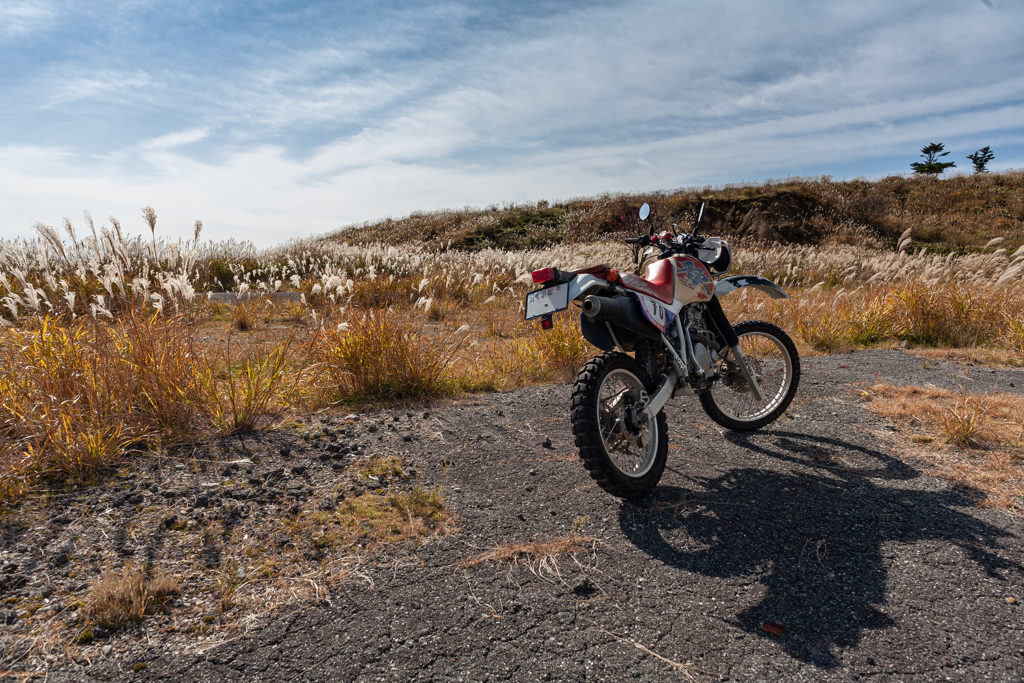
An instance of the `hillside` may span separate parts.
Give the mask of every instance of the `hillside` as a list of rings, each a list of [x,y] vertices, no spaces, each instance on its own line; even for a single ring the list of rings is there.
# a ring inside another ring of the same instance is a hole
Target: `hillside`
[[[878,180],[836,181],[827,176],[819,178],[793,178],[756,184],[684,189],[668,193],[626,194],[573,199],[558,203],[514,204],[483,209],[439,210],[345,228],[325,239],[351,243],[423,241],[430,247],[472,251],[488,247],[508,249],[538,248],[566,242],[591,242],[617,233],[635,233],[637,208],[645,201],[651,204],[660,229],[670,222],[691,226],[702,201],[707,202],[703,231],[731,238],[795,244],[862,244],[873,241],[894,246],[902,233],[911,228],[914,246],[941,252],[980,249],[993,238],[1004,237],[1003,247],[1012,251],[1024,243],[1024,171],[1010,171],[984,175],[959,175],[945,179],[893,176]]]

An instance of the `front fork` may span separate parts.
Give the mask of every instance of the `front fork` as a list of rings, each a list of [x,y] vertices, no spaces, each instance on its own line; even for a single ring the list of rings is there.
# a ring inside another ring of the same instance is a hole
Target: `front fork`
[[[757,374],[751,367],[740,345],[737,344],[729,348],[736,359],[740,372],[747,384],[756,395],[759,401],[763,403],[766,399],[760,378]]]
[[[696,359],[691,342],[688,329],[683,328],[680,315],[675,315],[675,326],[677,338],[680,342],[678,350],[665,335],[661,335],[662,344],[669,356],[671,367],[670,372],[661,376],[659,388],[649,400],[637,407],[642,412],[639,416],[642,423],[653,419],[678,389],[685,395],[695,395],[688,379],[693,372],[702,380],[705,376],[704,370]],[[728,328],[731,335],[721,335],[729,341],[736,340],[729,348],[735,360],[741,375],[762,404],[766,399],[759,376],[750,365],[730,324]],[[719,317],[729,325],[719,305],[716,299],[708,308],[717,308],[718,315],[712,309],[712,317],[716,327],[722,327]]]

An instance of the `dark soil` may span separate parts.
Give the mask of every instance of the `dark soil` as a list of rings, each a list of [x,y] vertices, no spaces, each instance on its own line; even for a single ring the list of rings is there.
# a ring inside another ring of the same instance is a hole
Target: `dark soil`
[[[112,650],[81,671],[50,671],[50,678],[212,681],[468,680],[836,680],[935,681],[1021,680],[1024,670],[1024,542],[1024,520],[1005,511],[976,507],[980,493],[951,485],[892,455],[892,435],[882,419],[862,409],[857,388],[879,382],[1024,392],[1024,372],[965,368],[944,362],[929,363],[895,350],[805,359],[800,392],[788,415],[767,429],[747,435],[721,430],[706,418],[694,399],[679,399],[667,407],[671,440],[668,470],[656,493],[637,503],[623,503],[594,486],[575,454],[568,421],[569,385],[543,387],[482,397],[399,415],[409,430],[378,441],[379,447],[403,452],[424,485],[441,485],[461,531],[402,554],[393,552],[364,565],[365,580],[335,588],[320,605],[280,610],[267,626],[200,654],[189,648],[157,658],[159,643],[150,646],[146,669],[133,673],[137,659]],[[583,533],[596,538],[584,551],[542,562],[486,563],[464,570],[459,563],[501,544],[562,538],[584,516]],[[360,417],[385,423],[392,412]]]

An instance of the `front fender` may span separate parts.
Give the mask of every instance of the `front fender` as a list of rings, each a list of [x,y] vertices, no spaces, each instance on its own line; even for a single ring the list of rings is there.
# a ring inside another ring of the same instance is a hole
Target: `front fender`
[[[763,292],[773,299],[784,299],[789,297],[782,288],[771,281],[757,276],[745,275],[736,275],[720,279],[716,282],[715,289],[715,294],[720,297],[742,287],[753,287]]]

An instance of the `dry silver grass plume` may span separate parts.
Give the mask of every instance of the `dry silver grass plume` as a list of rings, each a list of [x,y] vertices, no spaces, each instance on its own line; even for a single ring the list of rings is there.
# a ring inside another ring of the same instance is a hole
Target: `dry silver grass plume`
[[[194,224],[194,244],[198,244],[199,239],[203,226],[202,220],[196,220]]]
[[[983,251],[989,248],[997,245],[1003,242],[1005,238],[1003,237],[996,237],[988,242],[983,248]]]
[[[897,252],[902,252],[906,250],[910,245],[912,240],[911,236],[912,234],[912,228],[908,228],[907,230],[903,232],[899,239],[897,247]]]
[[[155,234],[155,227],[157,220],[157,216],[154,209],[150,206],[148,206],[142,209],[142,215],[147,224],[150,228],[151,232]]]

